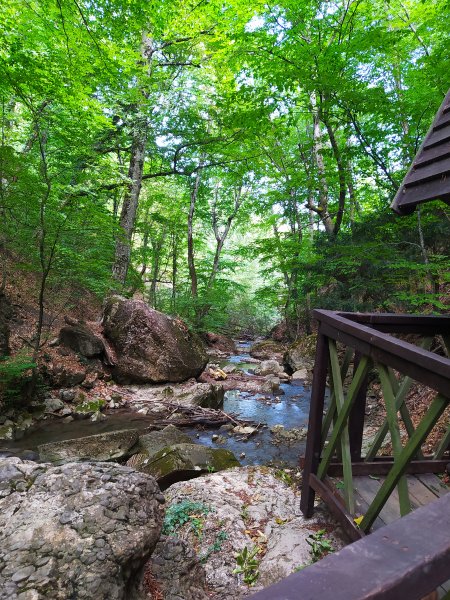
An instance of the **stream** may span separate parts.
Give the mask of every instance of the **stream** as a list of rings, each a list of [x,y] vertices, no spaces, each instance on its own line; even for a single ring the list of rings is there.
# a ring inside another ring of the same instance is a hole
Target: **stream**
[[[310,387],[299,384],[284,383],[280,385],[282,392],[271,395],[264,393],[252,393],[236,390],[226,391],[224,401],[223,410],[228,413],[233,413],[242,418],[267,425],[249,438],[243,439],[224,430],[196,428],[182,428],[194,441],[212,447],[221,447],[231,450],[244,466],[260,464],[292,467],[297,466],[299,457],[304,451],[306,440],[277,444],[273,443],[274,437],[270,430],[273,425],[282,425],[287,429],[307,427],[310,398]],[[26,458],[35,458],[38,445],[50,442],[76,438],[128,428],[134,428],[144,432],[152,423],[155,417],[142,415],[127,409],[119,409],[107,412],[107,419],[95,422],[89,420],[75,420],[69,423],[53,420],[39,421],[22,439],[9,442],[1,441],[0,455],[11,454]],[[250,370],[256,366],[248,353],[252,342],[237,342],[237,353],[220,362],[221,368],[230,363],[250,375]],[[219,439],[211,439],[219,434]]]

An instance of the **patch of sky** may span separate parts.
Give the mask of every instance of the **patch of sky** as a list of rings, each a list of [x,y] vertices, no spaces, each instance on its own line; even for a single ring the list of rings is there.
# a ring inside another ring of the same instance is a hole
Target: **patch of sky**
[[[265,21],[264,17],[259,15],[256,15],[252,17],[252,18],[245,26],[245,31],[251,33],[256,31],[264,27],[265,25]]]
[[[156,145],[162,148],[167,147],[174,145],[180,144],[182,142],[182,138],[177,137],[169,134],[170,135],[165,135],[157,136],[155,139]]]

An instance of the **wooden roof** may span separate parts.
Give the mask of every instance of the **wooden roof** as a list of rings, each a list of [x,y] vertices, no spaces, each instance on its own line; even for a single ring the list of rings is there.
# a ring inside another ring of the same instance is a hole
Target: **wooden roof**
[[[418,203],[439,199],[450,203],[450,90],[449,90],[418,152],[395,197],[391,207],[394,211],[402,215],[411,214]]]

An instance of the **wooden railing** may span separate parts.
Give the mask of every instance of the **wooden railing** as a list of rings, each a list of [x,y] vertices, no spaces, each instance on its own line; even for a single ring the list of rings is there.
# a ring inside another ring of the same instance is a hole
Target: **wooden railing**
[[[369,531],[396,486],[398,490],[401,516],[406,514],[411,510],[405,473],[443,472],[449,460],[445,458],[450,442],[450,425],[433,456],[424,456],[420,448],[450,402],[450,360],[429,350],[436,335],[441,336],[448,351],[450,344],[450,318],[381,314],[341,313],[317,309],[314,314],[319,325],[306,452],[304,462],[301,508],[306,517],[312,517],[315,495],[319,494],[342,524],[352,540],[357,540]],[[367,452],[362,457],[362,447],[366,406],[366,392],[368,376],[374,377],[374,370],[379,375],[386,411],[386,417]],[[353,478],[357,475],[384,475],[385,479],[360,522],[356,525]],[[404,400],[415,380],[437,392],[421,421],[415,428]],[[378,456],[378,451],[389,432],[393,453],[392,457]],[[408,334],[420,336],[420,346],[407,342],[391,334]],[[343,476],[343,499],[330,478],[337,475]],[[326,388],[328,378],[331,393],[327,412],[324,417]],[[403,445],[399,425],[399,415],[408,436],[407,442]]]
[[[450,493],[432,503],[354,543],[312,565],[253,595],[251,600],[418,600],[434,590],[450,577]]]

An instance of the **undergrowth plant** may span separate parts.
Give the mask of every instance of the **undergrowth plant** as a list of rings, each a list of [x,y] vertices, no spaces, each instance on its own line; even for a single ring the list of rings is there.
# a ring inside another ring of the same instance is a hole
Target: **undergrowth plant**
[[[255,584],[259,576],[259,565],[260,561],[256,558],[260,550],[259,546],[255,546],[250,551],[246,545],[241,552],[235,555],[236,562],[238,566],[233,570],[233,574],[242,574],[244,583],[250,586]]]
[[[167,509],[163,525],[162,533],[166,535],[172,535],[186,523],[190,523],[190,527],[197,537],[201,537],[203,526],[203,517],[207,515],[212,509],[200,502],[195,502],[188,500],[182,500],[182,501],[172,505]]]

